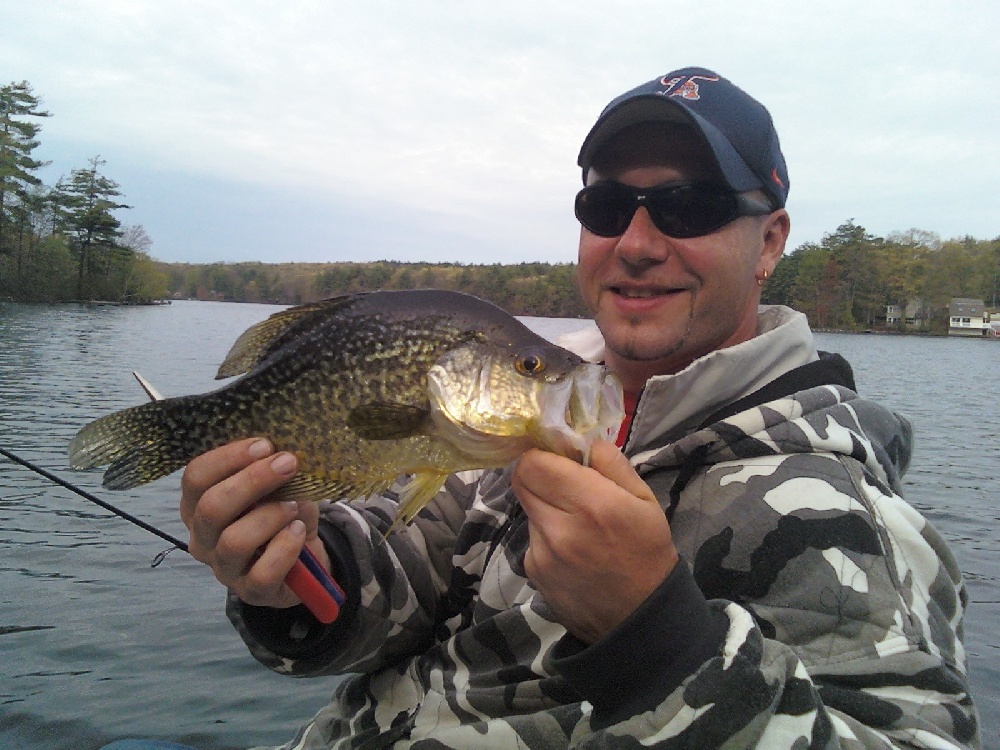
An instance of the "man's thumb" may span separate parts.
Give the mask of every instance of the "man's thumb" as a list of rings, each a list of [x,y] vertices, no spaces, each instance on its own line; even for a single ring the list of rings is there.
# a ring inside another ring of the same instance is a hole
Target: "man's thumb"
[[[656,497],[647,484],[640,478],[623,453],[611,442],[600,440],[591,445],[589,466],[599,473],[632,494],[642,499],[657,503]]]

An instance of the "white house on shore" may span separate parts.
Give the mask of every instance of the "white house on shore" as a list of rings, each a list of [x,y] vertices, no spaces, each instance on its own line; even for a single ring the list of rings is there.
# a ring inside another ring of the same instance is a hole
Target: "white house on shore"
[[[949,305],[949,335],[956,336],[979,337],[986,336],[990,329],[989,316],[986,310],[984,301],[980,299],[962,298],[953,298]]]
[[[988,310],[982,299],[964,298],[953,298],[948,306],[949,320],[948,335],[968,337],[987,337],[1000,338],[1000,312]],[[886,327],[902,330],[929,330],[934,316],[932,307],[921,298],[909,300],[905,306],[898,304],[887,304],[886,309]]]

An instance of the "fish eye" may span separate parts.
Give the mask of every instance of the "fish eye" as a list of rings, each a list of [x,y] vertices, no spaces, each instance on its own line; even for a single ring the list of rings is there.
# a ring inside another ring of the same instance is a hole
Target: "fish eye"
[[[529,353],[519,356],[515,361],[515,368],[520,374],[531,377],[537,376],[545,372],[547,365],[545,360],[541,355],[534,353]]]

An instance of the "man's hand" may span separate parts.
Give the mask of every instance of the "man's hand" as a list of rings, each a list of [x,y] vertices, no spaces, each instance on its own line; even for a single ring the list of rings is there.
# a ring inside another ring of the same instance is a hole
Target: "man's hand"
[[[679,560],[664,513],[650,488],[636,473],[626,458],[613,444],[601,441],[592,446],[590,467],[584,467],[564,457],[533,449],[522,456],[513,476],[513,487],[529,519],[530,546],[525,555],[525,572],[562,623],[575,637],[593,644],[623,622],[667,577]]]
[[[211,567],[217,579],[248,604],[275,607],[288,607],[299,603],[299,599],[284,583],[284,579],[295,563],[304,543],[329,570],[329,559],[323,544],[317,537],[318,506],[311,502],[266,502],[268,496],[294,475],[297,469],[296,457],[290,453],[275,453],[268,440],[246,439],[210,451],[192,460],[185,469],[182,480],[181,517],[190,532],[190,551],[193,557]]]

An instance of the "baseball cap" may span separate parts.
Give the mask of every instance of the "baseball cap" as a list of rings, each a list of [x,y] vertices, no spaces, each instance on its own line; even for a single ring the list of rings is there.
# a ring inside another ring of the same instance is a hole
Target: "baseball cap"
[[[697,67],[687,67],[672,72],[636,87],[611,101],[603,110],[583,142],[578,161],[583,170],[584,181],[597,152],[614,135],[627,127],[643,122],[678,122],[690,124],[703,137],[715,159],[722,175],[732,190],[742,192],[758,189],[763,190],[775,208],[785,206],[789,187],[787,168],[770,114],[763,105],[726,79],[710,70]]]

